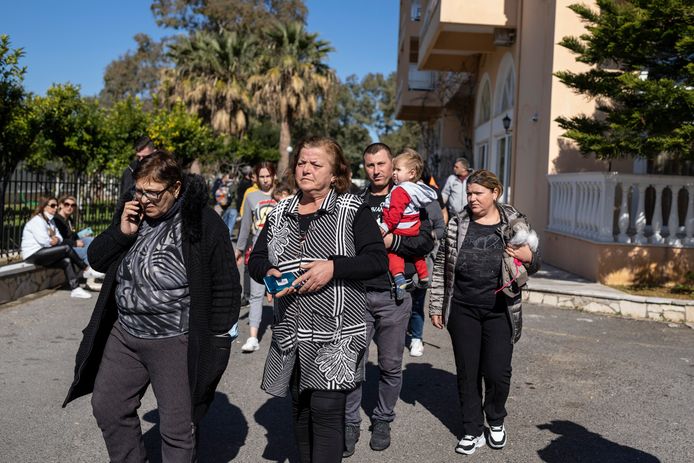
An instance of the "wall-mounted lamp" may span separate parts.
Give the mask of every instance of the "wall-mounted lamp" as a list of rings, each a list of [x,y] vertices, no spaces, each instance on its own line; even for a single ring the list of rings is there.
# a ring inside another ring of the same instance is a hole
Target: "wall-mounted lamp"
[[[503,118],[502,121],[503,126],[507,135],[508,134],[510,133],[511,122],[511,119],[507,113]]]

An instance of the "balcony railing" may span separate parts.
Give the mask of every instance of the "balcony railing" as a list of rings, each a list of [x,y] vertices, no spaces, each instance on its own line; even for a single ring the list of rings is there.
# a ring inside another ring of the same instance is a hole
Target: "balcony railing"
[[[408,86],[409,90],[424,91],[428,91],[434,89],[434,73],[431,71],[422,71],[418,69],[416,64],[410,63],[408,71]]]
[[[620,174],[614,173],[573,173],[549,175],[550,198],[548,230],[602,242],[662,245],[674,247],[694,247],[694,177]]]

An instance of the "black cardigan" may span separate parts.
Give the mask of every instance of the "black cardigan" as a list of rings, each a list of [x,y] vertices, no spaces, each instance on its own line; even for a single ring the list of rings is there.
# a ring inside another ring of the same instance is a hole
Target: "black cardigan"
[[[212,401],[216,387],[228,363],[231,340],[229,336],[215,336],[225,334],[238,319],[241,290],[238,271],[235,264],[234,252],[226,226],[217,214],[207,206],[207,189],[202,178],[198,176],[188,176],[184,182],[184,194],[182,208],[183,252],[190,289],[191,302],[188,338],[188,382],[191,387],[192,411],[191,421],[197,423],[202,419]],[[117,318],[117,309],[115,301],[115,275],[119,264],[136,238],[124,235],[120,230],[118,219],[123,211],[121,206],[116,213],[113,225],[93,241],[88,250],[89,261],[94,269],[106,273],[102,289],[76,356],[75,376],[63,406],[81,396],[91,393],[107,339]]]

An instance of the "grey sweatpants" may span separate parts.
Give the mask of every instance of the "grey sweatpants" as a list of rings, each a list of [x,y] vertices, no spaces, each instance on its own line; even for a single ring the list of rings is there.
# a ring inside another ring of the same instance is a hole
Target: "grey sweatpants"
[[[412,308],[412,299],[408,293],[403,301],[397,304],[389,291],[377,292],[370,291],[366,293],[367,301],[367,309],[365,317],[367,332],[367,349],[363,359],[365,365],[368,360],[368,348],[374,335],[378,353],[379,380],[378,387],[378,401],[371,420],[378,420],[392,422],[396,416],[394,410],[402,385],[402,361],[406,332]],[[346,402],[345,421],[346,425],[357,425],[361,423],[360,410],[362,395],[362,386],[360,385],[348,394]]]
[[[108,338],[96,379],[92,396],[93,412],[104,438],[111,462],[143,463],[147,460],[139,417],[137,411],[141,404],[141,399],[151,381],[158,407],[162,445],[162,461],[166,463],[195,462],[195,430],[192,424],[191,401],[187,368],[187,335],[158,339],[141,339],[128,334],[117,321]]]

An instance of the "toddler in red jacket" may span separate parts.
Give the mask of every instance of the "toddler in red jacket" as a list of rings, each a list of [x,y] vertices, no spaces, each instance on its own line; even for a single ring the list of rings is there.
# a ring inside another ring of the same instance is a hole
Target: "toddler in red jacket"
[[[420,228],[420,216],[419,211],[429,203],[437,199],[436,192],[430,187],[420,181],[424,165],[421,156],[413,150],[408,150],[396,156],[393,161],[393,180],[395,185],[386,198],[383,207],[381,228],[384,235],[391,231],[394,235],[406,236],[418,236]],[[394,280],[396,292],[396,299],[401,300],[406,296],[406,282],[404,274],[405,263],[403,257],[389,251],[389,268]],[[412,259],[418,274],[420,287],[426,287],[428,283],[428,272],[424,256]]]

